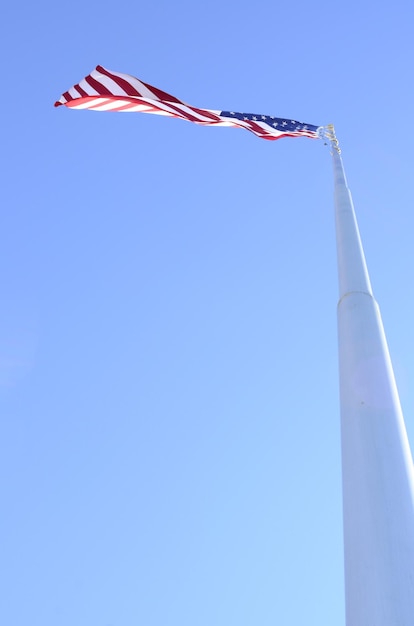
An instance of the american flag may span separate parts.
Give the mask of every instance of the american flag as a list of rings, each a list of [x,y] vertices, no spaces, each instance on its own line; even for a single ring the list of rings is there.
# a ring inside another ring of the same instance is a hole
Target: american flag
[[[180,118],[202,125],[224,126],[245,128],[261,138],[274,140],[284,137],[299,137],[320,138],[321,127],[289,119],[278,118],[271,116],[196,108],[191,106],[171,95],[137,79],[129,75],[108,70],[98,65],[94,71],[73,87],[64,93],[55,105],[78,109],[89,109],[99,111],[140,112],[157,114]]]

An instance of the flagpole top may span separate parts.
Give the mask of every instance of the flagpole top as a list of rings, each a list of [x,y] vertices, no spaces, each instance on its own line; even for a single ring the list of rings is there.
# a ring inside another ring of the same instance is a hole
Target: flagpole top
[[[339,142],[336,136],[335,130],[333,124],[329,124],[324,127],[324,138],[330,141],[332,149],[336,151],[339,154],[341,154],[341,150],[339,146]]]

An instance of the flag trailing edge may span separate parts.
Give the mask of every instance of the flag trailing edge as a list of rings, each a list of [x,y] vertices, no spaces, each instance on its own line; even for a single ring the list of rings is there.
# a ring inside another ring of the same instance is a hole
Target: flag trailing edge
[[[282,137],[297,137],[320,138],[324,136],[324,127],[307,124],[290,119],[278,118],[273,116],[214,110],[193,107],[171,95],[146,83],[130,75],[108,70],[99,65],[90,74],[63,94],[55,104],[56,107],[63,105],[70,108],[100,111],[131,112],[142,112],[162,115],[184,119],[202,125],[208,125],[244,128],[252,132],[258,137],[270,140],[276,140]]]

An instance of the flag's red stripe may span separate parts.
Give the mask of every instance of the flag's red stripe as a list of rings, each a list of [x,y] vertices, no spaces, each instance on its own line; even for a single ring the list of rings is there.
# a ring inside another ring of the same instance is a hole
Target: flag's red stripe
[[[85,80],[93,89],[97,91],[99,95],[109,96],[113,96],[113,95],[109,89],[104,85],[95,79],[90,75],[88,75],[85,79]]]
[[[79,84],[78,84],[74,86],[74,90],[75,88],[81,96],[85,97],[89,95]]]
[[[200,109],[195,107],[191,107],[191,108],[194,112],[199,113],[199,114],[209,118],[213,121],[220,121],[223,119],[218,116],[210,111],[204,109]]]
[[[179,104],[187,104],[182,101],[168,93],[163,91],[148,84],[143,82],[143,84],[155,94],[157,98],[162,101],[171,102]]]
[[[113,74],[101,66],[99,64],[96,68],[97,71],[105,75],[115,81],[128,95],[133,96],[142,96],[128,80]],[[139,81],[148,89],[153,93],[155,97],[161,100],[178,103],[182,103],[180,100],[170,94],[168,94],[142,81]]]
[[[245,120],[249,126],[249,130],[250,130],[256,134],[257,134],[265,136],[269,134],[271,134],[268,130],[262,127],[258,124],[251,120]]]
[[[64,104],[69,108],[74,108],[79,106],[85,104],[89,103],[89,106],[82,108],[86,109],[93,110],[97,107],[101,106],[105,103],[102,102],[94,104],[94,101],[99,98],[104,98],[108,101],[115,101],[119,99],[110,96],[98,95],[91,96],[90,95],[74,99]],[[127,106],[130,107],[133,105],[128,101],[131,100],[127,97],[125,97],[123,102],[119,100],[119,107]],[[117,108],[108,110],[111,111],[116,111],[118,107]],[[138,104],[135,100],[133,104]]]
[[[189,121],[204,124],[202,123],[208,124],[208,121],[204,120],[200,120],[196,115],[192,115],[189,111],[183,111],[179,106],[175,106],[169,102],[165,103],[169,110],[171,109],[176,112],[176,116],[180,117]],[[220,118],[202,109],[197,109],[188,105],[184,105],[191,111],[194,111],[194,113],[198,113],[204,117],[210,118],[211,121],[214,122],[220,121]],[[154,102],[155,106],[158,104]],[[158,107],[162,110],[162,107]],[[171,114],[174,115],[174,113]]]
[[[106,76],[110,78],[115,82],[130,96],[140,96],[141,94],[126,80],[118,76],[112,74],[103,67],[98,65],[96,68],[97,71]]]
[[[95,98],[99,96],[88,96],[84,98],[80,97],[81,98],[72,99],[64,103],[66,107],[70,108],[78,106],[89,100],[95,99]]]

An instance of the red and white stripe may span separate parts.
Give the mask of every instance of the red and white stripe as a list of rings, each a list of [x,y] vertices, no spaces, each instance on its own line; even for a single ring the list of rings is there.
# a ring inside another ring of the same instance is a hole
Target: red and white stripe
[[[56,102],[55,106],[64,105],[71,108],[80,109],[89,109],[98,111],[145,112],[177,117],[202,124],[221,123],[219,111],[211,111],[192,107],[174,97],[131,76],[107,70],[100,65],[95,70],[67,92]]]
[[[261,138],[274,139],[284,136],[307,136],[315,139],[315,132],[307,133],[303,131],[289,133],[274,129],[267,124],[257,121],[232,119],[228,117],[221,116],[221,112],[217,110],[202,109],[191,106],[171,95],[137,79],[129,75],[108,70],[98,65],[94,71],[62,95],[55,105],[78,109],[87,109],[99,111],[134,112],[151,113],[184,119],[202,125],[211,125],[246,128]]]

